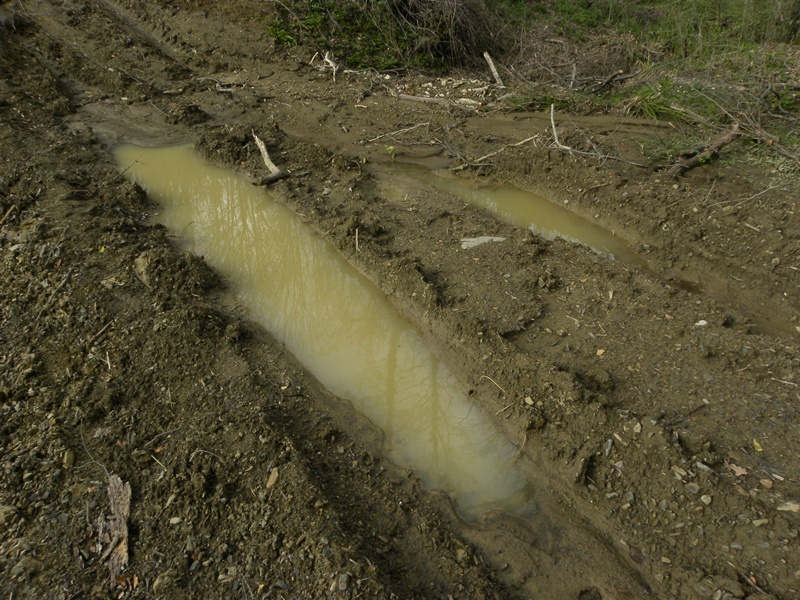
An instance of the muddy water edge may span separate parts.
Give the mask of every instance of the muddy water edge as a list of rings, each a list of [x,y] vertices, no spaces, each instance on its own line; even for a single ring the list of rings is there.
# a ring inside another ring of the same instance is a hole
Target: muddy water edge
[[[654,597],[798,597],[798,519],[800,436],[798,422],[800,218],[798,180],[766,151],[755,163],[737,149],[673,182],[656,170],[580,159],[542,146],[511,147],[494,158],[491,179],[542,191],[627,237],[661,276],[658,280],[560,240],[548,242],[426,188],[400,198],[382,194],[368,173],[370,164],[412,158],[441,151],[431,140],[447,142],[461,157],[482,156],[534,134],[548,144],[548,114],[458,109],[401,100],[395,94],[438,86],[456,102],[469,86],[443,88],[440,78],[326,72],[308,65],[315,48],[275,49],[264,36],[264,2],[97,0],[85,3],[24,2],[15,29],[0,30],[0,281],[0,591],[28,597],[159,596],[178,599],[244,596],[417,598],[644,597],[639,581],[615,570],[625,563],[645,573]],[[158,144],[196,140],[213,162],[257,177],[266,171],[250,134],[254,130],[265,140],[275,161],[293,175],[275,185],[287,204],[373,281],[439,347],[437,352],[535,468],[543,519],[532,528],[501,515],[468,528],[444,499],[381,457],[375,427],[338,414],[336,401],[276,341],[251,322],[208,264],[180,250],[164,228],[146,224],[152,201],[120,175],[103,144],[107,137]],[[627,117],[556,115],[561,140],[580,143],[588,132],[637,163],[643,143],[672,144],[671,124]],[[132,484],[128,567],[114,579],[108,569],[111,473]],[[670,285],[680,277],[744,300],[751,311]],[[780,334],[755,334],[748,313],[768,316]],[[459,240],[483,236],[506,239],[465,250]],[[563,40],[578,56],[608,47]]]
[[[515,446],[493,429],[480,408],[471,404],[450,371],[427,348],[422,336],[393,310],[379,291],[342,259],[341,255],[271,196],[242,177],[204,162],[189,145],[161,148],[122,145],[113,151],[120,167],[131,180],[142,186],[161,208],[155,219],[179,237],[180,246],[202,257],[226,279],[256,320],[281,341],[328,390],[351,403],[384,431],[386,452],[399,464],[416,472],[428,488],[453,493],[459,513],[473,519],[486,511],[503,510],[521,516],[536,509],[525,507],[534,497],[514,463]]]
[[[603,540],[601,533],[562,512],[563,500],[551,494],[548,481],[529,460],[521,460],[517,448],[493,429],[478,407],[469,401],[448,369],[425,348],[425,342],[409,323],[394,313],[385,299],[335,251],[274,198],[249,183],[246,179],[204,162],[189,145],[159,149],[122,144],[113,153],[126,176],[142,187],[161,207],[155,219],[178,237],[180,246],[200,256],[223,276],[254,318],[283,343],[323,385],[356,408],[382,429],[385,452],[402,467],[412,467],[427,488],[453,495],[455,511],[468,520],[474,542],[485,549],[503,546],[496,559],[521,571],[590,567],[586,577],[576,577],[568,594],[576,596],[587,590],[650,589]],[[535,577],[523,586],[536,591],[543,585]]]

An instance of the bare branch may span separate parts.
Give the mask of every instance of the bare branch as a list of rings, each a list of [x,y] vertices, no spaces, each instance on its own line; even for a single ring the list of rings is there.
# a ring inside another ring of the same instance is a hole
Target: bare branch
[[[261,181],[261,185],[267,185],[277,180],[288,176],[288,172],[283,171],[276,166],[271,159],[268,153],[266,146],[262,140],[252,131],[251,133],[260,152],[265,165],[270,172],[268,176]]]

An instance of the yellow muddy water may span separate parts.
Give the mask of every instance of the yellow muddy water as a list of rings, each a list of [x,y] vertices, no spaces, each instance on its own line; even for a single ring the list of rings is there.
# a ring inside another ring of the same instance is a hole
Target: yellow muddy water
[[[256,320],[284,344],[327,389],[348,401],[385,432],[385,452],[395,463],[412,469],[428,488],[446,491],[455,499],[459,512],[466,517],[497,509],[518,513],[533,510],[529,486],[514,463],[516,448],[493,428],[484,414],[470,402],[450,371],[429,349],[421,334],[395,311],[381,292],[347,263],[337,251],[264,190],[229,171],[205,163],[188,145],[164,148],[148,148],[126,145],[116,148],[115,156],[126,176],[140,185],[162,208],[156,220],[180,237],[181,243],[225,277]]]
[[[560,238],[585,245],[598,253],[630,265],[646,268],[646,263],[623,239],[597,224],[572,212],[560,205],[540,195],[508,185],[477,185],[466,179],[446,174],[442,175],[429,169],[413,164],[398,165],[398,174],[405,174],[427,185],[491,212],[502,221],[520,227],[528,228],[545,239]]]

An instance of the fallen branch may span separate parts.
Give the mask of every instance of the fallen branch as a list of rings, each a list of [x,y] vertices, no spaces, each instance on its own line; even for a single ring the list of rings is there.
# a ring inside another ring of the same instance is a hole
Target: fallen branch
[[[703,163],[707,162],[719,154],[721,149],[735,140],[742,135],[739,123],[737,121],[732,129],[709,144],[699,152],[693,156],[679,161],[669,169],[668,175],[672,177],[677,177],[694,168]]]
[[[370,143],[374,142],[388,136],[392,137],[409,132],[418,128],[427,126],[431,123],[427,122],[423,122],[425,123],[420,123],[411,127],[406,128],[382,134],[370,139],[365,140]]]
[[[452,169],[452,171],[457,172],[471,166],[481,166],[484,161],[501,153],[510,148],[521,146],[534,140],[539,136],[535,135],[515,143],[507,144],[499,149],[483,156],[471,162],[466,162],[459,166]]]
[[[488,64],[497,85],[502,88],[506,87],[503,82],[495,65],[491,57],[488,52],[484,52],[483,55],[484,58]]]
[[[573,152],[573,149],[560,143],[558,136],[556,127],[554,119],[554,104],[551,104],[550,116],[551,124],[552,131],[555,144],[558,149],[570,152]]]
[[[261,154],[265,165],[270,172],[271,173],[260,181],[260,185],[267,185],[282,178],[287,177],[289,173],[280,169],[274,164],[269,155],[266,146],[262,140],[260,140],[253,130],[252,135]]]
[[[319,55],[319,52],[316,52],[312,58],[309,64],[314,65],[318,70],[324,71],[328,68],[332,69],[333,78],[334,83],[336,80],[336,75],[340,68],[333,59],[333,58],[330,52],[326,51],[322,58],[322,63],[317,65],[314,64],[316,59]]]
[[[618,70],[597,85],[591,90],[593,93],[597,93],[607,87],[616,79],[624,75],[624,70]]]
[[[603,154],[598,151],[592,152],[587,152],[576,150],[568,146],[564,145],[559,141],[556,127],[554,119],[554,105],[551,104],[550,116],[551,124],[555,146],[555,149],[573,154],[597,158],[604,160],[614,160],[635,166],[646,168],[646,165],[632,161],[616,156],[607,154]]]
[[[744,128],[750,138],[758,142],[772,147],[778,153],[800,165],[800,155],[793,154],[779,143],[779,138],[765,131],[761,126],[754,122],[746,123]],[[752,121],[751,118],[746,120]]]

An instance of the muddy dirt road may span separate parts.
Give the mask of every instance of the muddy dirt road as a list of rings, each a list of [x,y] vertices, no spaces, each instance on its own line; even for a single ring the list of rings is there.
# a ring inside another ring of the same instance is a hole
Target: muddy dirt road
[[[800,293],[800,188],[796,172],[739,158],[693,170],[679,180],[643,166],[642,144],[671,136],[670,126],[630,118],[501,111],[489,73],[434,78],[333,70],[309,49],[276,52],[264,28],[264,4],[255,0],[160,2],[93,0],[25,2],[0,34],[0,589],[6,597],[331,598],[795,598],[800,596]],[[277,196],[384,292],[393,306],[420,329],[475,403],[518,448],[517,459],[536,491],[536,515],[523,519],[497,512],[470,524],[458,517],[447,494],[424,489],[413,472],[382,457],[382,432],[315,381],[286,349],[253,321],[222,278],[149,219],[159,207],[117,169],[110,149],[122,141],[154,146],[192,141],[204,158],[258,181],[268,175],[251,133],[255,132],[289,176],[271,185]],[[396,171],[399,162],[456,167],[502,149],[487,168],[468,167],[457,174],[478,186],[501,181],[541,193],[624,238],[647,266],[629,266],[563,240],[548,241]],[[462,249],[461,238],[500,236],[504,241]],[[591,157],[589,141],[613,150],[614,158]],[[561,143],[585,155],[554,147],[553,122]]]

